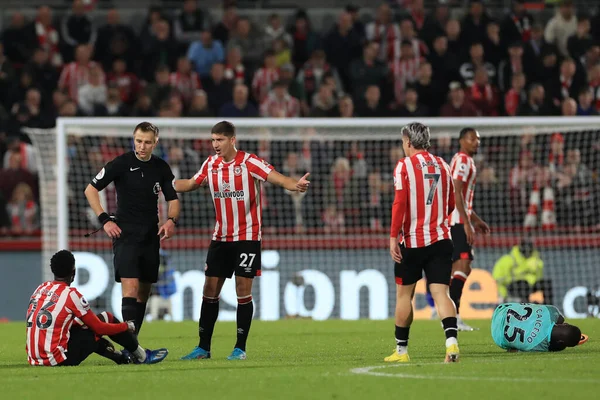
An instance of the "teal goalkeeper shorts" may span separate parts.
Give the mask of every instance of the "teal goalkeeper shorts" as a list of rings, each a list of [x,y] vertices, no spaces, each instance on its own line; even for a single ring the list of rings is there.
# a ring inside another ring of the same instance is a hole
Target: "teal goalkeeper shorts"
[[[540,352],[548,351],[552,330],[561,315],[559,311],[556,307],[549,305],[542,305],[526,303],[506,303],[498,306],[495,310],[492,317],[491,330],[493,340],[500,347],[504,349],[514,349],[529,352],[535,351]]]

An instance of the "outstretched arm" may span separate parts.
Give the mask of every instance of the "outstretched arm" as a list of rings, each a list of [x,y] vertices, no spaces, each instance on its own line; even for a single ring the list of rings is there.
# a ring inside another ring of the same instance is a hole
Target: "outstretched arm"
[[[298,180],[284,175],[274,170],[269,173],[267,180],[268,182],[282,187],[287,190],[291,191],[306,192],[308,188],[310,183],[307,179],[311,173],[306,173],[303,177]]]
[[[195,179],[193,178],[189,178],[191,179],[179,179],[175,181],[175,185],[174,186],[176,191],[180,193],[183,192],[188,192],[193,191],[197,189],[204,184],[205,181],[202,182],[202,184],[197,183]]]
[[[124,322],[116,324],[102,322],[93,312],[88,312],[81,317],[79,317],[84,324],[95,333],[99,335],[114,335],[123,332],[127,331],[129,328],[128,324]]]

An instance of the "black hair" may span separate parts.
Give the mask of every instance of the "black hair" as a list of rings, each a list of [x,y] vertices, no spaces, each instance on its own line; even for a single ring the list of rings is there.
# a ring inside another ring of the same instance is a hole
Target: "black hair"
[[[552,330],[549,347],[549,351],[559,351],[563,350],[567,347],[576,347],[581,339],[581,330],[576,326],[564,323],[564,324],[556,324]]]
[[[134,130],[134,134],[139,130],[145,133],[149,132],[154,133],[155,137],[158,137],[159,133],[159,128],[153,124],[149,122],[143,121],[145,122],[142,122],[137,125],[136,126]]]
[[[461,130],[459,134],[459,140],[463,139],[469,132],[476,132],[476,129],[472,127],[466,127],[462,129]]]
[[[70,251],[66,250],[61,250],[53,255],[50,261],[50,266],[53,273],[56,278],[66,278],[72,275],[75,269],[75,259],[73,255]]]
[[[215,124],[211,130],[211,134],[221,134],[230,138],[236,136],[235,129],[235,127],[231,122],[227,121],[222,121],[216,124]]]

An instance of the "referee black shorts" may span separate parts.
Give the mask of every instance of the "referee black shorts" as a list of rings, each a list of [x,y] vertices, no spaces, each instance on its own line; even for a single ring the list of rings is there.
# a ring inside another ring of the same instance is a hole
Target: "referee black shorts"
[[[456,224],[451,226],[451,230],[452,240],[454,247],[452,258],[452,262],[459,260],[474,260],[472,246],[468,244],[463,224]]]
[[[160,248],[160,239],[158,235],[158,225],[149,226],[121,223],[118,224],[122,231],[121,236],[113,241],[113,262],[115,270],[115,282],[121,282],[121,278],[137,278],[140,282],[149,283],[157,283],[158,277],[160,258],[159,254]]]
[[[453,245],[451,240],[446,239],[434,243],[428,246],[419,248],[407,248],[401,245],[402,262],[395,264],[395,276],[397,285],[411,285],[419,281],[422,277],[424,272],[428,284],[435,283],[449,285],[452,271],[452,261]]]
[[[249,278],[253,278],[261,275],[261,241],[237,241],[233,242],[211,241],[207,256],[205,270],[205,276],[211,277],[230,278],[234,275]]]

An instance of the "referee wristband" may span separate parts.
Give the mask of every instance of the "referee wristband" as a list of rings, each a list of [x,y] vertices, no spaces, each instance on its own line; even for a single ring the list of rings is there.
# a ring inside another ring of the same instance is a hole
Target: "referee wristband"
[[[97,217],[99,222],[103,226],[108,222],[112,221],[111,217],[105,212],[103,212]]]

